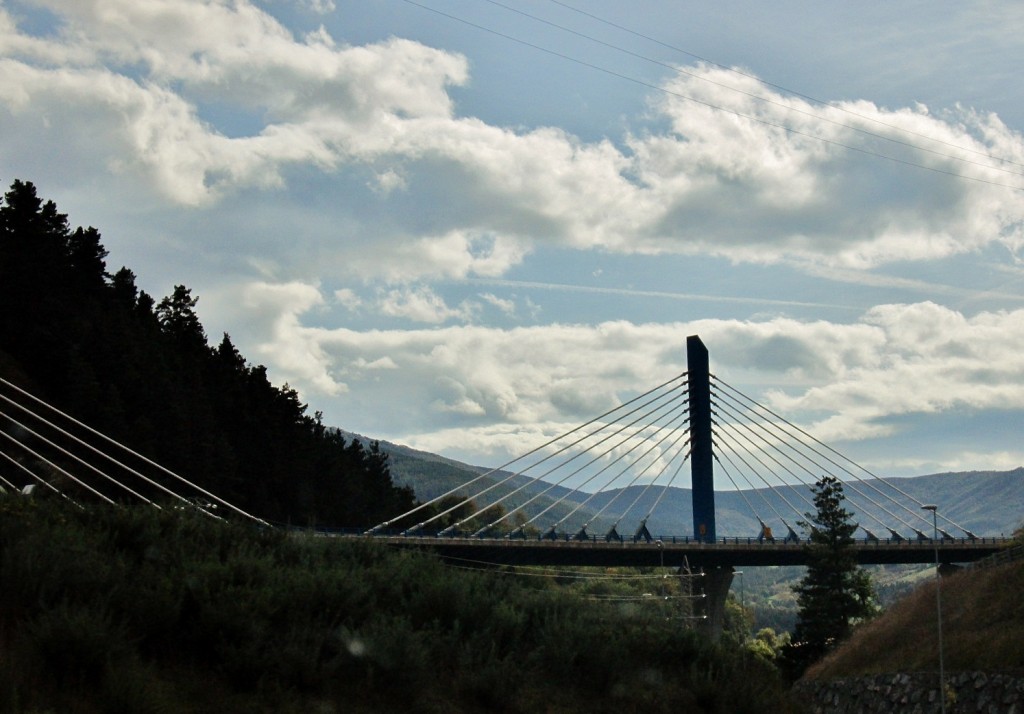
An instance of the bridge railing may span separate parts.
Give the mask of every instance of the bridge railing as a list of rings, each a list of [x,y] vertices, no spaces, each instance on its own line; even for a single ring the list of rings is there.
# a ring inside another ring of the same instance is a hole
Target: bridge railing
[[[972,568],[982,568],[993,567],[1013,562],[1024,560],[1024,545],[1017,545],[1017,546],[1006,548],[990,556],[970,564]],[[1002,539],[1008,541],[1013,539]]]
[[[533,535],[521,537],[451,534],[441,535],[437,532],[410,533],[398,530],[380,530],[370,537],[410,538],[450,540],[495,541],[517,540],[577,543],[601,543],[608,542],[604,536],[593,534],[582,535],[565,532],[552,537],[544,535]],[[1001,537],[947,538],[932,539],[928,538],[861,538],[852,540],[855,545],[887,545],[909,547],[931,547],[935,544],[964,545],[997,545],[1012,542],[1012,538]],[[655,546],[659,543],[677,545],[755,545],[776,546],[785,545],[802,546],[808,543],[806,539],[794,542],[777,539],[771,541],[753,536],[725,536],[717,538],[714,542],[687,535],[660,535],[652,537],[648,543]],[[352,536],[365,534],[364,529],[350,528],[311,528],[291,527],[296,532],[308,532],[312,530],[321,535]],[[638,542],[645,539],[635,539],[631,536],[622,538],[621,542]],[[1019,551],[1017,558],[1024,559],[1024,546],[1012,550]]]

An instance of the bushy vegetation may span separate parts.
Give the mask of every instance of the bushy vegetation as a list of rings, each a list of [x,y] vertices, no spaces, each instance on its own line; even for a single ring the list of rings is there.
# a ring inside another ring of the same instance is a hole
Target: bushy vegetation
[[[0,497],[0,712],[359,712],[382,711],[423,712],[784,712],[790,708],[774,670],[757,657],[713,648],[678,625],[648,611],[582,599],[547,580],[452,568],[427,555],[391,551],[369,540],[345,540],[256,530],[181,511],[160,511],[147,507],[78,507],[58,498],[37,501],[10,494]]]
[[[413,503],[412,491],[392,484],[386,456],[374,443],[366,446],[324,426],[318,414],[309,415],[293,389],[271,385],[265,367],[248,364],[226,335],[212,348],[196,312],[197,298],[182,284],[159,302],[136,286],[134,273],[126,267],[108,274],[105,249],[97,229],[72,228],[51,200],[43,202],[30,182],[15,181],[0,203],[0,375],[224,499],[269,521],[367,528],[407,510]],[[22,487],[25,473],[6,460],[0,460],[0,475]],[[121,495],[102,483],[95,486],[114,499]],[[29,459],[25,452],[11,446],[12,458]]]

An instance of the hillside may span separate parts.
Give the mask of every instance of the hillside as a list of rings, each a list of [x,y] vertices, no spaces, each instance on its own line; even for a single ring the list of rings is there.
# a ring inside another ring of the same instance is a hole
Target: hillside
[[[943,578],[941,583],[944,653],[947,672],[975,670],[1024,674],[1024,600],[1020,595],[1024,588],[1024,559],[1012,563],[989,567],[974,567]],[[895,603],[876,619],[856,630],[850,640],[805,674],[805,679],[826,679],[892,672],[934,671],[937,667],[938,640],[935,583],[933,579],[927,579],[909,595]]]
[[[886,480],[919,502],[940,504],[940,514],[979,535],[1009,534],[1024,521],[1024,467],[1005,472],[981,471],[949,473]],[[771,515],[773,508],[784,514],[792,511],[776,492],[764,488],[744,492],[746,500],[735,491],[716,492],[716,507],[719,533],[723,535],[757,534],[758,525],[747,504],[748,500]],[[690,511],[690,491],[686,489],[671,489],[651,521],[658,533],[689,533],[692,529]],[[876,517],[886,524],[894,520],[880,509],[856,497],[849,486],[847,505],[855,520],[878,532],[880,538],[888,535],[877,524]],[[870,487],[857,483],[856,487],[877,501],[886,504]],[[653,503],[653,496],[649,493],[640,504]],[[897,493],[884,491],[905,502],[911,502]],[[916,525],[924,529],[926,524],[923,520]]]
[[[388,455],[391,478],[396,486],[411,488],[419,501],[428,501],[454,490],[463,498],[486,490],[487,494],[480,500],[483,505],[508,495],[502,504],[507,510],[528,503],[523,510],[531,517],[545,512],[534,526],[547,529],[553,523],[568,516],[562,529],[573,532],[586,523],[592,523],[592,532],[605,532],[613,521],[606,517],[594,517],[594,510],[569,501],[557,502],[570,493],[568,489],[548,484],[538,484],[532,479],[502,471],[492,472],[485,467],[473,466],[431,453],[384,441],[375,442],[364,436],[343,432],[345,437],[365,444],[378,443],[381,450]],[[469,488],[462,487],[475,479],[479,479]]]

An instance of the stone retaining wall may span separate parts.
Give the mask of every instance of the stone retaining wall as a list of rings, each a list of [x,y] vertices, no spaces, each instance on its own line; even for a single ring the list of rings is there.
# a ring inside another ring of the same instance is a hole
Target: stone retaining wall
[[[939,714],[941,710],[936,673],[915,673],[911,674],[890,674],[824,681],[801,681],[795,685],[794,690],[813,714]],[[980,672],[948,673],[946,687],[947,697],[946,714],[1024,714],[1024,677]]]

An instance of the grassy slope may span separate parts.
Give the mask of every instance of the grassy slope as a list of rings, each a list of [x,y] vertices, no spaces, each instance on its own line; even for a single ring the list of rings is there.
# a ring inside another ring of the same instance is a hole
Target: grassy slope
[[[1024,597],[1024,560],[995,567],[968,569],[941,580],[945,664],[947,671],[975,670],[1024,672]],[[937,629],[935,584],[933,579],[922,584],[909,595],[893,605],[877,619],[859,628],[850,639],[823,661],[810,669],[805,676],[812,679],[823,679],[889,672],[929,671],[937,669]]]

